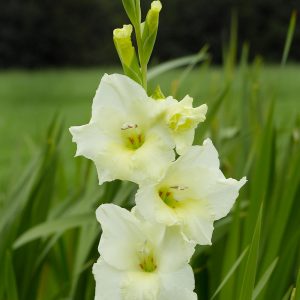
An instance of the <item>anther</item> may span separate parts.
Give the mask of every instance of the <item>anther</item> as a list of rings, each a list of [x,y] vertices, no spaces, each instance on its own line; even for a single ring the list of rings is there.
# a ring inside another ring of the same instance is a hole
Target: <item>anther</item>
[[[188,187],[184,186],[172,186],[169,188],[180,190],[180,191],[188,189]]]
[[[142,143],[142,137],[139,133],[138,138],[139,143]]]
[[[121,128],[121,130],[124,130],[136,128],[139,126],[136,124],[131,124],[125,123]]]

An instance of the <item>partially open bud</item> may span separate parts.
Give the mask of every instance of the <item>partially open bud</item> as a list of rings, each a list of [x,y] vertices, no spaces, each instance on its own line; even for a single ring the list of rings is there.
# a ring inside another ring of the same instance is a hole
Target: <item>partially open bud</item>
[[[162,5],[160,1],[154,1],[151,3],[151,7],[147,14],[146,19],[143,25],[143,31],[142,36],[144,55],[144,59],[147,64],[149,60],[152,53],[156,38],[158,28],[159,20],[159,14],[162,8]]]
[[[151,4],[151,8],[148,13],[146,18],[146,22],[147,22],[150,29],[150,31],[156,29],[157,30],[159,18],[159,14],[162,8],[162,5],[160,1],[153,1]]]
[[[121,62],[123,67],[124,73],[131,78],[140,84],[140,70],[137,58],[135,49],[132,44],[131,36],[133,29],[132,25],[123,25],[123,28],[118,28],[113,31],[113,40]]]

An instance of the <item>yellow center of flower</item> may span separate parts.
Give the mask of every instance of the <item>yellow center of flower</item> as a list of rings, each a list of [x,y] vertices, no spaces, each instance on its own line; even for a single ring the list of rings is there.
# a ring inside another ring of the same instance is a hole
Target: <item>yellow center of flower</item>
[[[121,128],[121,132],[122,138],[126,147],[132,150],[136,150],[141,147],[144,143],[145,139],[141,129],[139,128],[137,124],[125,123]]]
[[[171,208],[175,209],[183,205],[183,201],[178,201],[174,195],[174,193],[182,191],[187,189],[188,188],[184,186],[174,185],[176,186],[171,186],[167,188],[160,188],[158,192],[159,196],[165,204]]]
[[[184,116],[184,115],[180,113],[176,113],[170,118],[168,123],[170,128],[175,131],[182,131],[190,129],[193,125],[193,121],[190,117]]]
[[[154,255],[154,252],[151,246],[146,240],[145,242],[141,250],[140,250],[138,254],[139,258],[139,267],[145,272],[149,273],[154,272],[157,268],[157,266]]]

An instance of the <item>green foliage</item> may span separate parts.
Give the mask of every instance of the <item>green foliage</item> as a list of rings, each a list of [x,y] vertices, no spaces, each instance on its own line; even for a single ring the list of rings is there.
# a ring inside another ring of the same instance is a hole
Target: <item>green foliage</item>
[[[131,22],[134,26],[134,27],[139,26],[140,22],[141,22],[140,7],[140,0],[122,0],[123,5],[126,12]]]

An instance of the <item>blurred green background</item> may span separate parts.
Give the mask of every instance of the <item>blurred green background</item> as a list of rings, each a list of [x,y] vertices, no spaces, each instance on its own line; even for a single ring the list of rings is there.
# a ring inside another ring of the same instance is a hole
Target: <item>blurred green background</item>
[[[211,137],[219,152],[222,170],[227,177],[240,178],[246,174],[248,181],[230,215],[216,223],[212,247],[198,247],[191,263],[196,276],[196,289],[199,299],[240,300],[300,300],[300,118],[300,26],[289,22],[293,10],[295,19],[300,1],[198,1],[164,0],[157,43],[149,72],[164,70],[149,81],[150,92],[159,83],[164,93],[180,99],[187,93],[195,98],[195,106],[206,102],[209,108],[207,119],[196,131],[195,143],[200,145],[205,137]],[[99,256],[97,250],[100,234],[100,227],[95,218],[94,211],[101,203],[112,202],[130,209],[134,203],[135,184],[117,181],[98,186],[94,166],[84,158],[74,158],[75,146],[67,129],[71,126],[88,123],[94,93],[104,73],[122,72],[112,43],[112,30],[128,22],[120,0],[63,0],[55,3],[47,0],[12,0],[0,3],[0,126],[1,144],[0,155],[0,300],[40,300],[93,299],[95,286],[90,268]],[[179,69],[173,59],[198,52],[206,44],[210,45],[207,55],[188,57]],[[143,11],[150,6],[150,1],[142,1]]]

